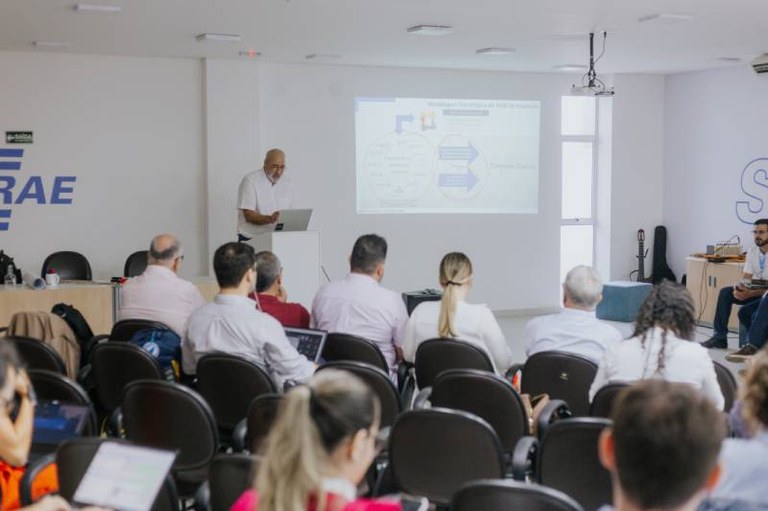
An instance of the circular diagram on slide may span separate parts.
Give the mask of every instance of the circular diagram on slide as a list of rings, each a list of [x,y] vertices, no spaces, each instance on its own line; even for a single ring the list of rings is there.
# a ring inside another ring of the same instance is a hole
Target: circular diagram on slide
[[[441,140],[437,149],[437,183],[439,191],[447,198],[451,200],[462,200],[477,196],[483,189],[488,179],[488,168],[487,161],[468,137],[459,134],[447,136]]]
[[[434,147],[425,137],[411,132],[388,134],[370,145],[365,157],[365,169],[368,182],[374,192],[381,200],[414,200],[421,196],[430,185],[434,171],[433,159]]]

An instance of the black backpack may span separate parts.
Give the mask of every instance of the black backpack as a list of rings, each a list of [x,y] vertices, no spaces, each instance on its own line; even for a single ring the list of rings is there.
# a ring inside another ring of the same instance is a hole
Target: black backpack
[[[73,306],[62,303],[58,303],[52,307],[51,312],[63,318],[73,331],[81,346],[86,346],[94,335],[90,327],[80,311]]]

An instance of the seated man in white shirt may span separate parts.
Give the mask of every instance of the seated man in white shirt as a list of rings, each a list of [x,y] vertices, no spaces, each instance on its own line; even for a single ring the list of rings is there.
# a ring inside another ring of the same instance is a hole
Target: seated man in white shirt
[[[206,304],[205,300],[195,285],[176,276],[184,256],[179,240],[171,234],[161,234],[152,239],[148,254],[148,266],[142,274],[129,280],[120,290],[120,307],[118,313],[118,320],[137,319],[157,321],[165,324],[181,337],[183,337],[186,322],[193,311]]]
[[[620,332],[610,325],[600,321],[595,316],[594,310],[602,298],[602,282],[593,268],[585,266],[577,266],[570,270],[563,285],[563,302],[564,310],[558,314],[539,317],[529,321],[525,328],[526,352],[528,356],[544,351],[561,351],[580,355],[599,363],[607,347],[623,338]]]
[[[232,242],[220,246],[214,254],[213,265],[220,291],[212,302],[194,312],[187,323],[186,337],[182,343],[182,363],[185,374],[195,375],[197,362],[204,354],[215,351],[233,354],[254,362],[269,372],[280,387],[287,380],[306,381],[313,375],[316,366],[297,352],[286,337],[283,327],[276,319],[256,309],[256,302],[247,297],[253,291],[256,281],[256,257],[252,247],[244,243]]]
[[[362,337],[375,342],[384,356],[392,375],[397,371],[397,363],[402,359],[402,346],[408,317],[404,302],[398,293],[384,288],[380,284],[384,274],[384,267],[387,254],[387,244],[383,237],[373,234],[367,234],[358,238],[354,245],[350,259],[351,272],[345,278],[328,284],[319,290],[313,301],[311,315],[315,328],[332,332],[345,333]]]
[[[709,400],[686,384],[651,379],[642,381],[623,391],[614,405],[612,416],[613,425],[601,433],[598,450],[601,462],[611,475],[614,507],[604,506],[598,511],[629,511],[660,510],[673,511],[696,510],[706,493],[716,485],[720,472],[718,457],[725,432],[725,422]]]

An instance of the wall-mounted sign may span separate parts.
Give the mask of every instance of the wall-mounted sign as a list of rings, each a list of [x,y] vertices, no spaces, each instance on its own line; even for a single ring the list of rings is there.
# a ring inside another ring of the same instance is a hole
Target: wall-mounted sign
[[[5,131],[6,139],[6,144],[33,144],[33,131]]]

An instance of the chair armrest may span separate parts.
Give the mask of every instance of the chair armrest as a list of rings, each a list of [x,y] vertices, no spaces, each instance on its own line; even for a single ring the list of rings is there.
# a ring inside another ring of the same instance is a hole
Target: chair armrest
[[[415,376],[415,371],[413,367],[409,368],[404,381],[402,382],[402,386],[400,390],[400,397],[404,411],[412,408],[416,385]]]
[[[6,326],[2,327],[0,327],[0,333],[5,332],[6,332],[8,327]]]
[[[246,447],[245,442],[247,434],[247,417],[239,421],[233,430],[231,438],[233,451],[237,453],[246,453],[251,449]]]
[[[416,410],[428,408],[429,398],[431,397],[432,387],[426,387],[419,390],[414,400],[413,409]]]
[[[195,511],[208,511],[210,504],[210,489],[208,481],[204,481],[198,488],[195,493],[193,499],[193,506]]]
[[[32,486],[37,476],[47,467],[55,463],[55,453],[51,453],[46,455],[27,465],[22,478],[19,483],[19,489],[20,499],[22,506],[27,506],[33,504],[34,502],[32,495]]]
[[[571,417],[572,414],[566,402],[555,398],[545,405],[538,417],[536,421],[537,437],[541,440],[550,424],[558,420]]]
[[[512,467],[512,479],[524,482],[527,476],[534,473],[535,466],[539,443],[535,437],[531,436],[523,436],[517,443],[512,454],[512,458],[511,463]]]
[[[118,407],[110,414],[107,420],[106,429],[106,433],[108,437],[118,438],[122,438],[123,428],[123,416],[121,407]]]

